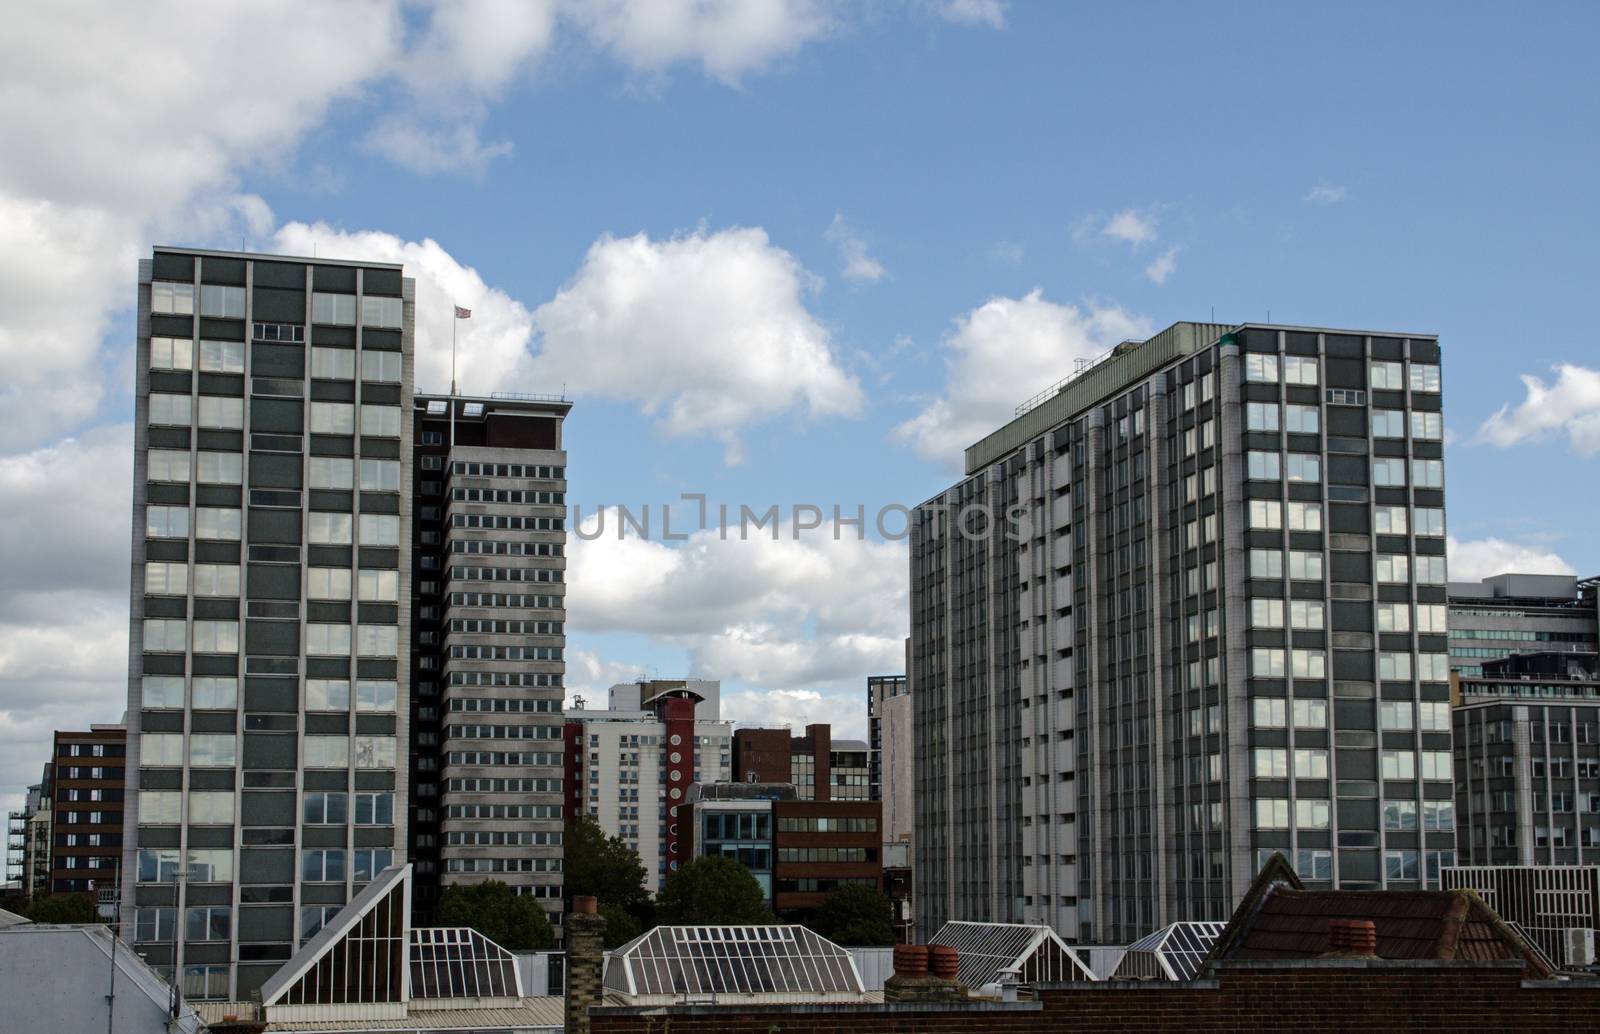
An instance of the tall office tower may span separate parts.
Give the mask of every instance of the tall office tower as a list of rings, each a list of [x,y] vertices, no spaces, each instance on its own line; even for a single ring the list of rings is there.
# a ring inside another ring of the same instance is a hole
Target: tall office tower
[[[913,827],[912,793],[914,781],[913,718],[908,681],[905,675],[868,676],[868,708],[870,780],[870,799],[883,801],[883,842],[909,842]]]
[[[1476,582],[1452,582],[1449,586],[1448,620],[1451,669],[1467,679],[1483,675],[1485,663],[1523,652],[1567,652],[1594,653],[1600,645],[1600,578],[1577,579],[1571,576],[1506,573]]]
[[[411,588],[402,550],[410,541],[413,284],[397,265],[160,248],[139,267],[127,786],[123,847],[122,933],[153,966],[177,977],[189,998],[245,999],[375,873],[406,856],[407,781],[396,774],[409,752]]]
[[[924,936],[949,919],[1045,922],[1075,939],[1123,943],[1175,920],[1225,920],[1266,854],[1282,850],[1311,885],[1417,887],[1453,834],[1383,828],[1386,804],[1451,799],[1449,692],[1443,607],[1446,591],[1439,344],[1432,338],[1272,326],[1180,323],[1144,342],[1129,342],[1019,408],[1015,419],[966,451],[966,478],[918,509],[911,527],[911,666],[917,747],[916,898]]]
[[[119,725],[93,725],[88,731],[55,731],[53,755],[53,801],[50,806],[51,836],[49,894],[110,890],[116,884],[122,851],[125,778],[126,729]]]
[[[719,720],[720,683],[706,680],[651,679],[611,686],[607,709],[585,709],[580,698],[566,716],[566,817],[589,816],[609,836],[620,836],[638,853],[645,869],[647,888],[652,891],[689,856],[680,832],[680,813],[691,785],[722,783],[731,779],[732,722]]]
[[[566,457],[560,435],[571,404],[558,398],[525,395],[485,398],[418,396],[414,408],[415,466],[414,612],[416,621],[413,667],[416,762],[412,768],[412,849],[416,852],[417,906],[426,917],[441,887],[495,879],[538,898],[559,925],[562,894],[562,710],[564,675]]]

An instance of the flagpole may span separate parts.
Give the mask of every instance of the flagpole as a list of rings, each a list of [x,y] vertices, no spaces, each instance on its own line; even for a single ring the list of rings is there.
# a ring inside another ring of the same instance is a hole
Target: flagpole
[[[452,377],[450,394],[453,398],[456,393],[456,347],[457,329],[459,322],[459,311],[453,312],[452,333]]]

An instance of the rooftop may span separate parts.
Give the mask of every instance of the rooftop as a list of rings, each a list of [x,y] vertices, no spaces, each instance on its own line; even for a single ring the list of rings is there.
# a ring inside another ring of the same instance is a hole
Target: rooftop
[[[365,268],[403,270],[403,264],[372,261],[328,258],[313,256],[297,256],[245,251],[218,250],[162,245],[155,245],[152,252],[193,256],[253,260],[295,262],[335,266],[361,267]]]
[[[669,1002],[702,997],[750,996],[774,1000],[832,1001],[865,1001],[865,990],[850,952],[804,927],[787,925],[755,926],[658,926],[613,952],[606,965],[603,983],[606,991],[636,1005],[655,998]]]

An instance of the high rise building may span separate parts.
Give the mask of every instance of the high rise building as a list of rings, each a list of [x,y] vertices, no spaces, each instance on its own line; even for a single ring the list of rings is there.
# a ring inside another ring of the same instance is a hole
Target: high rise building
[[[1483,675],[1485,663],[1523,652],[1596,652],[1600,645],[1600,578],[1577,579],[1569,576],[1508,573],[1473,582],[1449,583],[1448,620],[1451,669],[1467,679]]]
[[[734,770],[736,780],[770,783],[792,783],[800,800],[871,800],[871,754],[868,742],[857,740],[834,740],[829,724],[807,725],[803,736],[793,737],[787,728],[741,728],[734,733]]]
[[[720,683],[706,680],[651,679],[612,686],[607,709],[587,709],[580,698],[566,716],[566,815],[591,817],[608,836],[619,836],[638,853],[645,869],[648,890],[657,891],[667,874],[688,858],[686,842],[680,837],[680,814],[693,784],[727,782],[731,777],[732,722],[719,720]]]
[[[406,503],[414,518],[412,605],[415,627],[411,664],[414,759],[410,774],[410,848],[415,867],[415,906],[426,919],[442,887],[493,879],[538,898],[559,926],[562,900],[562,708],[564,677],[566,456],[561,431],[571,403],[552,396],[512,395],[479,398],[417,395],[413,412],[414,494]]]
[[[413,284],[398,265],[158,247],[139,267],[126,808],[123,829],[122,930],[151,965],[179,980],[185,997],[246,999],[379,870],[405,860],[409,787],[400,767],[410,755],[412,570],[403,553],[411,544]]]
[[[913,792],[915,773],[913,741],[914,726],[908,679],[903,674],[868,677],[868,714],[871,799],[882,801],[884,843],[910,842],[914,823]]]
[[[1433,337],[1275,326],[1179,323],[1146,341],[1130,341],[1018,408],[1015,419],[966,450],[966,477],[918,509],[912,523],[910,672],[916,721],[916,895],[920,932],[929,936],[947,919],[1045,922],[1070,938],[1122,944],[1176,920],[1225,920],[1267,854],[1282,850],[1311,885],[1417,887],[1440,852],[1454,849],[1453,832],[1385,829],[1387,803],[1451,800],[1440,348]]]
[[[50,809],[50,893],[70,893],[112,889],[116,881],[122,853],[125,780],[126,729],[118,725],[94,725],[87,731],[56,731],[53,738],[53,797]]]

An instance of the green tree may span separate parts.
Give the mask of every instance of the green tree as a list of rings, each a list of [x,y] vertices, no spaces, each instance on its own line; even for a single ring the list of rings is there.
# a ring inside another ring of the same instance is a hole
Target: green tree
[[[37,923],[46,924],[90,924],[100,922],[94,895],[87,893],[66,893],[29,898],[21,914]]]
[[[585,815],[566,824],[563,840],[564,855],[563,876],[565,892],[569,899],[582,895],[594,896],[601,907],[612,906],[626,910],[638,925],[650,924],[652,908],[646,884],[646,870],[637,852],[618,836],[607,837],[598,823]]]
[[[602,903],[598,907],[599,914],[606,922],[603,940],[603,945],[606,950],[613,950],[619,948],[644,932],[646,928],[634,915],[621,906]]]
[[[507,950],[516,951],[548,950],[555,947],[555,933],[544,910],[533,897],[518,895],[505,883],[497,881],[449,887],[439,896],[435,917],[440,926],[468,926]]]
[[[892,906],[889,898],[874,887],[866,884],[847,884],[835,890],[805,918],[803,924],[820,935],[842,945],[851,946],[889,946],[895,943]]]
[[[760,885],[746,867],[734,859],[718,856],[707,856],[691,860],[669,874],[663,884],[657,903],[657,919],[665,925],[719,925],[768,924],[777,921],[766,906]]]

